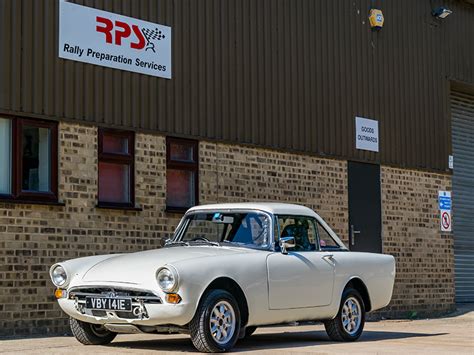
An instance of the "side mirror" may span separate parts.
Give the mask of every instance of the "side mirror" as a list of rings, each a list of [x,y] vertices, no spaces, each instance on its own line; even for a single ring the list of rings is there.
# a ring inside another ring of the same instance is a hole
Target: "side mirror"
[[[284,238],[280,238],[279,244],[281,249],[281,253],[284,254],[288,254],[288,253],[287,249],[294,248],[296,245],[295,238],[293,237],[282,237]]]
[[[172,239],[168,239],[164,240],[166,239],[161,239],[160,242],[160,246],[163,247],[167,245],[171,240]]]

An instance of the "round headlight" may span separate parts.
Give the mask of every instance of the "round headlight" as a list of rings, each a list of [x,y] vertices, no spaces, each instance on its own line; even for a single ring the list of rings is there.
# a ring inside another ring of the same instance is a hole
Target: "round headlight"
[[[163,268],[158,271],[157,276],[157,281],[161,289],[166,292],[171,292],[175,290],[178,284],[178,278],[175,272],[167,268]]]
[[[59,265],[55,267],[51,273],[51,278],[54,285],[58,287],[62,286],[66,283],[67,279],[67,274],[65,270],[62,266]]]

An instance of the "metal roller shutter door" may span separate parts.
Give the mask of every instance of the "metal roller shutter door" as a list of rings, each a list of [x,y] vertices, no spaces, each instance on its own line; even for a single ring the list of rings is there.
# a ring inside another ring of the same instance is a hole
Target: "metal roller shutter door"
[[[457,92],[453,92],[451,96],[452,130],[453,154],[454,158],[453,181],[453,226],[454,238],[455,272],[456,302],[474,302],[474,95]]]

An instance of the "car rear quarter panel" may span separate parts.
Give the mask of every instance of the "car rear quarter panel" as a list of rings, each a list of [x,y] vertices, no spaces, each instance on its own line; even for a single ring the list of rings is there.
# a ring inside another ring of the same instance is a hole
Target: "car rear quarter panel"
[[[392,294],[395,276],[395,260],[393,256],[373,253],[349,252],[334,253],[335,264],[336,262],[334,298],[338,305],[339,304],[344,288],[351,279],[358,278],[362,280],[366,287],[368,292],[371,304],[371,312],[386,306],[390,302]]]

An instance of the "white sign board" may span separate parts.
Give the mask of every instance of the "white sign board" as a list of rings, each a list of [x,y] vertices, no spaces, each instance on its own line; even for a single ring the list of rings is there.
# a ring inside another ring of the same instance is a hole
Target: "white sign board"
[[[356,123],[355,121],[356,129],[356,149],[366,150],[370,151],[379,152],[379,142],[378,121],[360,117],[356,117]]]
[[[449,169],[453,169],[454,162],[453,155],[449,155],[448,161]]]
[[[441,210],[441,231],[444,232],[451,232],[452,230],[451,210]]]
[[[75,4],[60,0],[59,31],[59,57],[76,61],[166,78],[171,78],[171,27],[161,25],[88,7]]]

